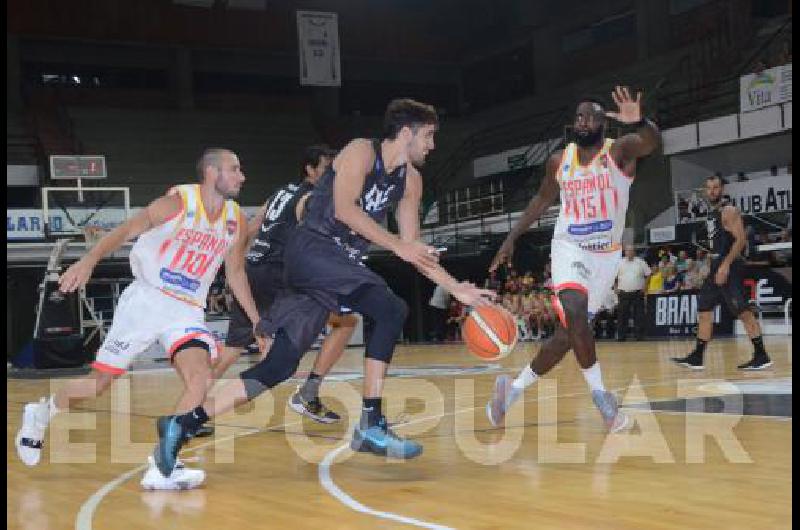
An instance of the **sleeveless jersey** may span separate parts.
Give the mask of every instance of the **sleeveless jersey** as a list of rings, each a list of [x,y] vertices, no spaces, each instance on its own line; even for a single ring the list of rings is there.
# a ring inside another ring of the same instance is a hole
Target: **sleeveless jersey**
[[[283,263],[283,251],[290,231],[297,223],[295,212],[298,201],[308,192],[314,189],[314,185],[305,180],[299,183],[291,183],[278,190],[269,200],[262,224],[253,244],[248,252],[247,260],[250,265],[258,265],[266,263]]]
[[[312,230],[332,238],[354,258],[360,257],[369,247],[369,241],[352,230],[345,224],[335,218],[333,191],[333,185],[337,174],[331,166],[320,179],[306,204],[306,210],[302,225]],[[386,216],[391,205],[395,204],[402,198],[405,188],[406,164],[396,168],[391,174],[387,174],[380,152],[381,140],[373,139],[372,143],[375,154],[375,160],[371,171],[366,177],[357,203],[376,223],[382,223]]]
[[[724,258],[729,253],[734,241],[733,235],[724,228],[722,221],[722,209],[726,204],[721,204],[719,208],[715,208],[709,211],[706,221],[706,226],[708,234],[708,240],[711,252],[716,257]]]
[[[615,251],[621,249],[621,239],[624,228],[632,178],[628,177],[617,166],[609,152],[613,143],[613,139],[606,139],[604,145],[594,158],[585,167],[579,164],[577,144],[571,142],[565,150],[556,175],[560,188],[561,207],[553,236],[553,240],[564,240],[577,245],[583,250],[591,252],[602,252]]]
[[[168,295],[195,306],[205,307],[208,291],[226,255],[239,233],[239,206],[234,200],[226,200],[218,218],[214,221],[209,220],[202,202],[200,186],[191,184],[173,187],[168,194],[179,194],[183,204],[180,212],[163,224],[140,235],[130,254],[130,262],[134,277],[160,290]]]

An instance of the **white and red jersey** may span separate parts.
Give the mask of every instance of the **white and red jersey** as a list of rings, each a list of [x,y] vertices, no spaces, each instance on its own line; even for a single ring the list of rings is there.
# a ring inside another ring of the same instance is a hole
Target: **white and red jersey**
[[[558,219],[554,230],[553,239],[566,241],[575,244],[583,250],[591,252],[606,252],[620,250],[632,180],[616,164],[609,151],[614,141],[606,138],[603,146],[593,159],[585,166],[579,165],[578,148],[575,143],[570,143],[564,151],[556,176],[560,188],[561,206]]]
[[[168,194],[179,194],[182,200],[182,209],[163,224],[140,235],[130,254],[131,267],[135,278],[156,288],[168,295],[195,306],[205,307],[208,291],[227,253],[241,231],[239,206],[234,200],[226,200],[218,218],[212,221],[208,217],[203,204],[199,185],[175,185]]]

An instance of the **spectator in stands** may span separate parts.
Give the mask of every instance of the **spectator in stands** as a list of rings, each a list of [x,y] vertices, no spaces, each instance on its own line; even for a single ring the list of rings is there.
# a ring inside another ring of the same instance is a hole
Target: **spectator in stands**
[[[642,340],[644,335],[644,293],[647,279],[651,274],[651,270],[644,260],[636,256],[635,250],[632,245],[625,245],[625,258],[621,261],[617,277],[617,292],[619,299],[619,310],[618,341],[626,340],[629,317],[632,313],[634,321],[634,329],[637,340]]]
[[[532,289],[535,282],[535,278],[533,275],[532,271],[528,270],[525,274],[521,279],[521,287],[523,291]]]
[[[669,293],[678,291],[680,288],[680,282],[677,275],[677,271],[674,265],[671,264],[666,266],[662,272],[664,276],[663,287],[662,292]]]
[[[712,260],[711,255],[704,251],[700,250],[697,255],[698,269],[698,275],[701,282],[703,282],[708,277],[710,273]]]
[[[663,268],[659,260],[653,260],[651,268],[651,274],[648,281],[647,288],[647,294],[658,294],[662,292],[664,287],[664,283]]]
[[[501,288],[501,283],[498,278],[497,271],[491,271],[484,284],[484,288],[497,292]]]
[[[541,319],[542,332],[543,332],[542,338],[546,338],[550,337],[554,334],[557,323],[558,316],[552,302],[553,291],[548,290],[542,290],[539,295],[539,299],[543,307],[543,313]]]
[[[450,306],[448,311],[447,326],[447,340],[460,342],[462,340],[461,335],[461,326],[466,317],[466,309],[464,305],[456,299],[454,297],[450,302]]]
[[[524,322],[528,333],[526,339],[533,340],[532,330],[535,328],[536,303],[536,297],[532,290],[532,287],[525,287],[521,296],[519,305],[520,315]]]
[[[679,281],[679,282],[683,283],[684,279],[687,268],[687,264],[688,254],[685,250],[680,250],[675,265],[675,266]]]
[[[552,274],[551,263],[549,258],[545,265],[543,273],[543,280],[542,287],[546,289],[552,289],[553,286],[552,281]]]
[[[514,271],[513,263],[512,263],[510,258],[507,258],[506,261],[500,264],[497,269],[499,282],[505,283],[509,276],[511,276]]]
[[[519,290],[520,284],[519,279],[513,269],[509,269],[508,275],[504,283],[504,287],[506,292],[510,292],[515,293]]]
[[[697,261],[691,259],[687,259],[687,268],[683,284],[683,290],[696,290],[701,288],[704,279],[700,277],[700,272]]]
[[[511,291],[507,291],[503,296],[502,305],[507,311],[516,317],[517,314],[516,299],[514,295]]]

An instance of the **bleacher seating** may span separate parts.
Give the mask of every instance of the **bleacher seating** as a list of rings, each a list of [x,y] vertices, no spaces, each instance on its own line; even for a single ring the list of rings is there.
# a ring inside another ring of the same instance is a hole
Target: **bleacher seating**
[[[205,147],[226,147],[238,153],[247,179],[240,197],[241,204],[251,206],[260,205],[275,188],[299,176],[298,161],[305,145],[318,142],[309,114],[291,113],[225,112],[201,110],[185,111],[156,109],[140,110],[109,108],[69,107],[68,112],[86,154],[101,154],[106,156],[109,177],[104,186],[130,186],[133,206],[145,204],[164,192],[169,185],[193,180],[195,162]]]

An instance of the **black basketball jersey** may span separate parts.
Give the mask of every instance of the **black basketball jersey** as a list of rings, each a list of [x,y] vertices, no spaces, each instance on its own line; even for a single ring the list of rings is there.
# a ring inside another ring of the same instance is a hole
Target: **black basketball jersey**
[[[262,224],[252,246],[247,255],[247,262],[254,265],[279,262],[283,262],[283,252],[289,232],[297,223],[295,212],[298,201],[308,192],[314,189],[314,185],[305,180],[299,183],[291,183],[278,190],[269,200]]]
[[[355,257],[359,256],[365,252],[369,246],[369,241],[353,231],[345,224],[335,218],[333,187],[336,174],[332,166],[323,174],[306,204],[306,211],[302,225],[312,230],[332,238]],[[381,154],[381,140],[373,139],[372,144],[375,154],[375,159],[372,169],[366,177],[358,202],[359,206],[376,222],[382,223],[388,212],[389,207],[397,203],[403,196],[405,189],[406,164],[396,168],[391,174],[387,174]]]
[[[724,258],[729,252],[733,244],[734,240],[733,234],[725,229],[722,222],[722,210],[725,206],[723,203],[719,208],[715,208],[709,211],[706,221],[706,225],[708,234],[708,241],[711,253],[717,257]]]

